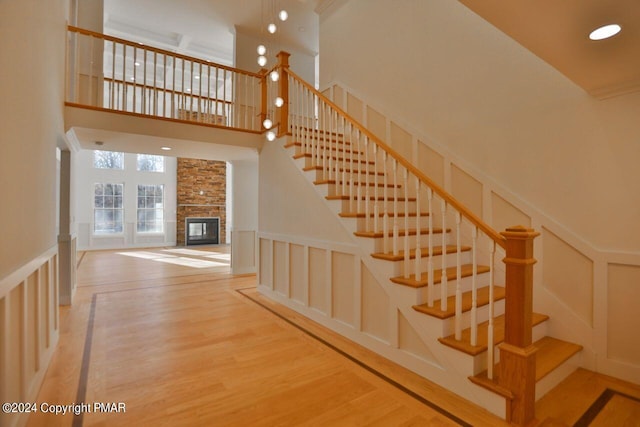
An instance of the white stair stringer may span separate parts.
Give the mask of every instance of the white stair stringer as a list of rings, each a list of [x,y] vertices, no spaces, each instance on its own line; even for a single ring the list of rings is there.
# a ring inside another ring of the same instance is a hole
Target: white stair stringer
[[[480,356],[472,357],[441,344],[438,340],[449,327],[443,326],[446,322],[416,312],[411,306],[420,302],[422,290],[407,288],[390,282],[390,272],[382,272],[381,264],[385,262],[371,257],[371,246],[353,234],[357,229],[357,221],[352,218],[343,218],[339,216],[343,205],[342,201],[325,199],[329,194],[329,185],[315,185],[316,171],[303,171],[306,159],[292,159],[293,150],[284,148],[284,138],[274,141],[281,149],[281,154],[289,159],[330,210],[335,213],[346,230],[352,237],[352,241],[359,249],[359,256],[363,264],[371,273],[388,297],[390,306],[404,317],[434,357],[433,361],[421,358],[400,348],[397,336],[386,342],[333,318],[284,296],[267,286],[259,286],[260,292],[346,337],[405,367],[435,383],[481,406],[500,417],[505,417],[506,403],[504,398],[469,381],[468,377],[477,373]]]

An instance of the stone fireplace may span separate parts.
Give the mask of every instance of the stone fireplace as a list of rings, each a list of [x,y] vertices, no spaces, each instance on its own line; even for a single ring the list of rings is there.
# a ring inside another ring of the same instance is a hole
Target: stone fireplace
[[[177,245],[186,245],[189,228],[187,222],[195,224],[191,227],[192,234],[195,238],[191,239],[191,244],[213,243],[213,234],[217,234],[218,243],[226,243],[226,163],[222,161],[216,161],[181,158],[177,158]],[[214,226],[213,220],[217,220],[217,227]],[[201,236],[197,237],[199,232]]]

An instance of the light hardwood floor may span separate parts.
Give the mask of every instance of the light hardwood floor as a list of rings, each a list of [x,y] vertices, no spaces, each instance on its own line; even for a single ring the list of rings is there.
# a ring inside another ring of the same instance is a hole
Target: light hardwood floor
[[[255,276],[232,277],[229,273],[228,246],[213,247],[89,252],[81,254],[78,275],[79,287],[72,307],[61,308],[61,338],[37,401],[63,405],[82,402],[124,402],[126,413],[84,413],[82,417],[38,413],[31,416],[28,426],[291,426],[295,425],[342,426],[446,426],[450,425],[499,426],[507,424],[478,407],[261,296],[255,290]],[[538,403],[538,418],[552,425],[573,425],[606,387],[617,387],[628,395],[640,397],[640,388],[583,371],[572,376],[558,396],[568,393],[581,396],[580,403],[562,403],[552,395]],[[631,404],[628,419],[635,423],[634,402],[622,399],[621,407]],[[585,383],[590,384],[590,393],[583,393]]]

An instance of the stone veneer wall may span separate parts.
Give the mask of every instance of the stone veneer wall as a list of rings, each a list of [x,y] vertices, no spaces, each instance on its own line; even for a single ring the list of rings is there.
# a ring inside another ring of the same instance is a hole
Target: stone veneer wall
[[[222,161],[216,161],[181,158],[177,158],[177,245],[185,245],[185,217],[220,217],[220,230],[219,243],[226,243],[226,163]]]

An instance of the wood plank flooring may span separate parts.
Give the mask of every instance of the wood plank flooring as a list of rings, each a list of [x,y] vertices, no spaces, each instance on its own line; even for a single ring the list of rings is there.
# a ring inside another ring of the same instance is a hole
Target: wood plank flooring
[[[78,271],[78,289],[73,306],[61,308],[61,338],[37,401],[63,405],[83,402],[123,402],[127,406],[124,413],[84,412],[82,416],[36,413],[29,418],[28,426],[313,426],[451,426],[456,425],[503,426],[507,424],[478,407],[258,294],[255,290],[255,275],[234,277],[229,274],[229,250],[224,245],[193,249],[173,248],[132,251],[101,251],[84,253]],[[572,425],[598,396],[588,395],[588,401],[565,417],[558,407],[548,404],[539,406],[539,419],[552,418]],[[625,392],[640,396],[640,387],[626,386]]]

